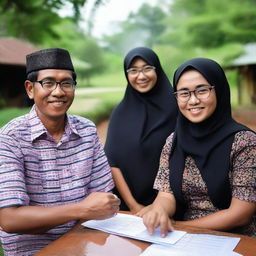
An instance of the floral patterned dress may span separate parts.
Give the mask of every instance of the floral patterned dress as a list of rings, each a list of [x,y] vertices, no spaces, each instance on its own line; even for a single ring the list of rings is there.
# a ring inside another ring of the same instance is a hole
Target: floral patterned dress
[[[232,196],[240,200],[256,203],[256,134],[250,131],[241,131],[236,134],[233,143],[230,157],[231,169],[229,173],[229,178],[232,192]],[[209,197],[207,187],[194,160],[191,156],[188,156],[185,161],[185,167],[183,175],[182,190],[184,197],[188,207],[183,220],[193,220],[213,213],[220,210],[214,206]],[[154,184],[154,188],[160,191],[173,193],[171,187],[170,188],[169,174],[171,170],[169,170],[169,157],[173,140],[173,133],[167,139],[161,155],[159,170]],[[255,213],[252,221],[247,225],[243,227],[237,228],[231,231],[251,236],[256,236],[256,214]]]

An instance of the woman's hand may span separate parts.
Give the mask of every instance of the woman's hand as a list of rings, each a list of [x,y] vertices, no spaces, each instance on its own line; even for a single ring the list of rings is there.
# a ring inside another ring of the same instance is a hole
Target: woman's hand
[[[139,210],[135,215],[139,217],[142,217],[148,212],[152,209],[152,204],[149,205],[144,207]]]
[[[136,202],[134,204],[129,207],[130,211],[134,214],[135,214],[145,208],[145,206]]]
[[[173,229],[172,223],[170,219],[166,210],[162,207],[158,205],[157,207],[155,206],[151,206],[151,208],[148,212],[143,215],[143,220],[144,224],[147,228],[149,233],[152,234],[154,233],[156,228],[160,227],[160,229],[161,237],[165,237],[169,231],[175,230]]]

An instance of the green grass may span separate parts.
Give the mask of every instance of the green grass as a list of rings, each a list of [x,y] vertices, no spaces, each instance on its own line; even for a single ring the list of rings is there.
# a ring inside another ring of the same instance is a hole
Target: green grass
[[[29,112],[29,108],[5,108],[0,110],[0,127],[1,127],[9,121],[14,118],[25,114],[25,113]]]
[[[124,75],[122,71],[121,71],[117,73],[113,73],[98,75],[95,76],[90,79],[90,87],[104,88],[109,87],[124,87],[127,83],[127,82]],[[78,87],[84,87],[88,86],[88,85],[87,81],[80,80],[78,77]]]
[[[98,98],[103,101],[113,102],[115,104],[120,101],[120,100],[123,96],[124,95],[124,91],[113,92],[111,91],[109,92],[107,92],[93,93],[81,95],[77,94],[75,97],[76,100],[76,98],[85,99]]]

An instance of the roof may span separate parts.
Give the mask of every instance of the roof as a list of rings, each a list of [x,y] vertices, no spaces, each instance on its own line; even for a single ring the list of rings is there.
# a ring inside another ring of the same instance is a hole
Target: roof
[[[252,65],[256,64],[256,43],[249,43],[244,46],[244,53],[240,56],[231,62],[230,66],[239,66]]]
[[[16,65],[20,65],[25,66],[26,64],[26,55],[31,53],[37,50],[33,45],[24,41],[13,38],[0,37],[0,64]]]

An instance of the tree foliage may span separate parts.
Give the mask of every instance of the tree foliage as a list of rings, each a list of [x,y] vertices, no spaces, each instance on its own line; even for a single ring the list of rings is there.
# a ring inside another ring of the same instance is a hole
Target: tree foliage
[[[178,64],[189,57],[202,56],[214,58],[220,62],[229,61],[241,53],[242,44],[256,41],[256,0],[234,0],[230,1],[216,0],[165,0],[166,4],[164,8],[147,4],[142,5],[137,11],[130,14],[127,20],[118,23],[120,31],[110,36],[105,36],[102,40],[105,50],[111,53],[109,56],[123,55],[132,48],[138,46],[147,46],[157,50],[161,59],[168,68],[168,72]],[[83,63],[89,63],[91,67],[81,71],[80,77],[89,77],[106,69],[103,51],[96,40],[79,28],[81,9],[89,0],[0,0],[0,36],[12,36],[24,39],[42,47],[60,47],[68,49],[74,57],[79,59]],[[63,9],[67,4],[74,10],[69,18],[59,17],[59,9]],[[92,13],[97,10],[97,6],[110,0],[94,0],[94,7]],[[107,69],[111,70],[112,61],[108,61]],[[93,14],[88,20],[93,26]]]
[[[103,55],[101,50],[96,41],[90,38],[79,28],[78,23],[80,16],[80,9],[86,2],[86,0],[28,0],[24,1],[18,0],[0,0],[0,36],[11,36],[29,41],[42,48],[59,47],[69,50],[74,60],[74,64],[77,72],[80,78],[85,78],[89,79],[96,71],[100,72],[104,66]],[[73,8],[73,15],[65,18],[59,16],[59,10],[69,3]],[[104,1],[102,0],[95,0],[93,11]]]
[[[217,0],[213,1],[209,0],[175,0],[171,6],[171,9],[174,15],[169,17],[169,22],[173,22],[174,18],[176,19],[175,26],[174,30],[170,31],[169,38],[173,36],[178,30],[183,32],[183,37],[188,37],[189,41],[183,39],[182,42],[188,42],[192,45],[205,48],[219,47],[228,43],[246,43],[256,41],[256,0],[235,0],[229,1]]]
[[[87,85],[91,84],[89,80],[94,74],[103,72],[105,67],[104,59],[103,55],[103,51],[97,44],[96,40],[92,38],[86,37],[88,38],[84,38],[83,43],[79,45],[76,46],[78,47],[71,52],[80,59],[88,63],[89,63],[89,67],[81,72],[79,74],[80,77],[87,80]]]
[[[148,35],[145,42],[150,48],[154,44],[158,43],[158,36],[162,34],[164,32],[165,28],[163,21],[165,15],[161,8],[157,7],[153,7],[147,4],[143,4],[137,13],[135,14],[132,13],[128,18],[132,28],[133,28],[139,31],[146,31]]]
[[[154,7],[148,4],[143,4],[136,13],[131,13],[126,21],[119,23],[120,32],[110,36],[105,36],[104,40],[107,45],[108,50],[112,52],[117,52],[120,54],[124,54],[129,49],[134,47],[143,45],[151,47],[159,42],[159,37],[164,31],[166,26],[163,23],[164,18],[166,17],[163,11],[160,7]]]
[[[73,11],[70,20],[71,18],[75,24],[80,20],[80,9],[86,4],[87,0],[16,0],[0,0],[0,36],[13,36],[19,38],[24,39],[36,44],[40,44],[45,42],[49,39],[53,38],[58,39],[59,35],[54,31],[53,26],[54,26],[62,21],[62,19],[59,15],[58,11],[68,5],[72,5]],[[95,8],[101,4],[103,0],[96,0],[94,4]]]

